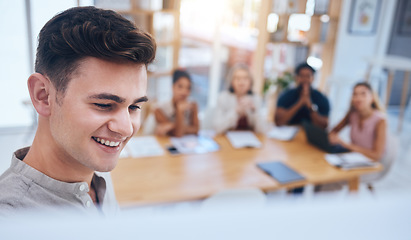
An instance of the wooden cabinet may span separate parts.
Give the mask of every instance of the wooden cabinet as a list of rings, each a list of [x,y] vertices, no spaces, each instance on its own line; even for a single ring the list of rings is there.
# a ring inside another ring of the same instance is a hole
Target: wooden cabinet
[[[117,12],[135,21],[138,26],[152,34],[155,38],[157,43],[157,52],[156,59],[152,65],[148,68],[151,77],[170,75],[173,70],[177,68],[180,43],[180,0],[160,0],[162,1],[155,0],[153,1],[135,0],[131,2],[131,8],[128,10],[122,10]]]
[[[335,42],[338,29],[339,16],[342,0],[262,0],[262,6],[260,10],[260,23],[258,27],[259,32],[257,49],[254,53],[254,59],[252,68],[256,81],[254,88],[256,92],[261,92],[264,82],[266,78],[275,78],[280,75],[285,71],[291,71],[296,65],[310,57],[321,60],[322,65],[316,76],[316,83],[320,90],[324,88],[327,77],[331,74],[333,63]],[[293,27],[292,23],[296,17],[302,30]],[[307,30],[303,29],[306,24]]]

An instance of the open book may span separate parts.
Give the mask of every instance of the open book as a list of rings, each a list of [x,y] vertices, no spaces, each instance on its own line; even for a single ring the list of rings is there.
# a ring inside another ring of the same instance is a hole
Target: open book
[[[121,157],[131,157],[135,158],[142,157],[159,156],[164,155],[164,151],[162,147],[154,136],[141,136],[137,137],[132,137],[126,146],[123,150],[120,156]]]
[[[377,167],[378,163],[372,161],[372,160],[361,154],[356,152],[349,152],[351,153],[331,154],[326,154],[325,158],[326,158],[327,162],[332,165],[340,168],[346,170],[364,168]]]
[[[252,131],[227,131],[226,136],[234,148],[259,148],[263,145],[261,143],[256,136]]]
[[[178,137],[173,137],[172,136],[171,141],[173,145],[178,151],[179,153],[188,154],[197,153],[201,153],[214,152],[219,150],[219,146],[212,138],[205,136],[189,135],[185,135],[185,136],[177,138]]]
[[[277,127],[279,126],[274,126],[267,134],[268,137],[271,138],[284,141],[289,141],[293,139],[297,133],[299,129],[299,127],[295,126],[283,126]]]

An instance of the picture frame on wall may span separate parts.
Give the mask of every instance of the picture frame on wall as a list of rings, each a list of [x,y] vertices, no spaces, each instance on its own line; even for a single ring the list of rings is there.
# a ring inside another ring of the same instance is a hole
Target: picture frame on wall
[[[410,36],[411,34],[411,1],[402,1],[402,3],[400,7],[400,12],[399,17],[400,19],[398,27],[398,33],[401,35],[406,35]]]
[[[370,35],[375,34],[377,27],[380,8],[381,0],[352,0],[351,5],[350,17],[349,26],[349,30],[348,28],[349,33],[357,35]]]

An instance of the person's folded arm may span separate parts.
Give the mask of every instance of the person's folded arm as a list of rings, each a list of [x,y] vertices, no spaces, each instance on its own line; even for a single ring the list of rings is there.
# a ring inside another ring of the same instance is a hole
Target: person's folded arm
[[[283,107],[280,107],[280,106],[276,108],[274,119],[277,126],[281,126],[289,124],[288,123],[295,115],[304,104],[304,103],[301,99],[295,104],[287,109]]]
[[[222,93],[219,97],[213,118],[213,127],[216,132],[217,133],[221,133],[225,132],[230,129],[235,128],[238,120],[239,116],[236,109],[236,105],[233,105],[230,101],[225,93]]]
[[[184,121],[184,109],[181,109],[177,107],[176,111],[175,120],[175,126],[173,130],[172,128],[172,135],[177,136],[175,137],[180,137],[184,135],[184,130],[185,126]]]
[[[306,107],[310,110],[310,114],[311,122],[316,125],[324,129],[328,127],[329,120],[328,116],[329,116],[330,109],[330,105],[328,100],[325,96],[321,95],[320,96],[315,103],[311,101],[310,100],[310,104]]]
[[[199,130],[198,110],[198,108],[197,103],[193,102],[191,104],[191,114],[190,118],[192,124],[188,125],[184,125],[184,134],[197,134]]]
[[[340,132],[344,127],[348,125],[349,121],[350,112],[348,112],[345,116],[331,131],[331,132],[336,133]]]
[[[324,129],[327,128],[328,124],[328,116],[322,116],[319,112],[315,111],[310,111],[310,115],[312,123]]]
[[[250,109],[247,111],[246,112],[248,123],[253,127],[254,131],[259,133],[263,133],[266,131],[267,127],[267,122],[265,121],[264,120],[261,114],[261,101],[260,97],[256,96],[254,96],[253,99],[254,108]]]
[[[156,121],[156,126],[155,133],[158,135],[164,136],[171,132],[175,127],[174,123],[168,120],[168,119],[161,109],[157,109],[159,108],[155,109],[154,114]]]

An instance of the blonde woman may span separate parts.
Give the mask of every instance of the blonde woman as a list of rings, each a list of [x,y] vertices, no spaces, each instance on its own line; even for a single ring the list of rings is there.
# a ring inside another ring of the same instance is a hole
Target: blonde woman
[[[253,81],[251,73],[248,67],[242,64],[238,64],[230,69],[227,79],[230,84],[229,89],[220,93],[220,94],[213,118],[213,122],[214,130],[218,133],[223,133],[229,130],[250,130],[258,132],[263,132],[265,127],[260,114],[261,99],[251,91]]]
[[[387,125],[385,115],[378,101],[378,97],[373,92],[371,87],[368,83],[362,82],[356,84],[354,87],[351,102],[351,108],[342,121],[330,132],[329,137],[331,143],[340,144],[344,147],[352,151],[358,152],[378,162],[383,157],[385,150]],[[338,133],[340,131],[347,125],[351,125],[350,139],[351,137],[351,143],[347,143],[339,138]]]

